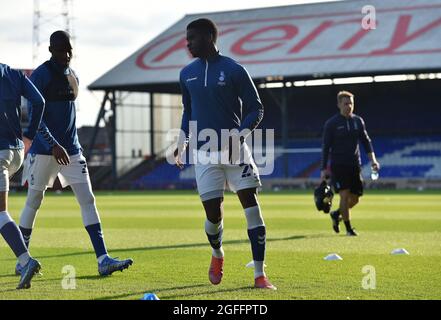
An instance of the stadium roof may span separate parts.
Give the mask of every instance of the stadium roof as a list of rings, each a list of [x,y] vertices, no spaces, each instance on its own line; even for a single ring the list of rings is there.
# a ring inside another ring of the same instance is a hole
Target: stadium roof
[[[301,79],[370,74],[386,74],[430,70],[441,70],[441,4],[439,0],[373,0],[369,1],[357,0],[322,3],[187,15],[98,79],[88,87],[92,90],[136,90],[158,92],[179,92],[178,81],[180,70],[192,60],[186,49],[185,29],[189,22],[200,17],[206,17],[215,21],[219,29],[218,46],[222,54],[232,57],[245,66],[255,80],[271,77],[290,79]],[[366,4],[375,7],[376,21],[376,28],[364,30],[361,21],[370,22],[361,11]]]

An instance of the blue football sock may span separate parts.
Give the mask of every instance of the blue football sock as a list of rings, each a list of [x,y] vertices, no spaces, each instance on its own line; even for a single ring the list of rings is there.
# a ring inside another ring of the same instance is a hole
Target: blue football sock
[[[218,258],[222,258],[224,256],[224,252],[222,246],[223,225],[223,221],[221,220],[217,223],[213,223],[211,222],[207,219],[205,222],[205,231],[210,244],[212,248],[212,255]]]
[[[264,261],[265,254],[266,240],[266,230],[265,226],[260,226],[252,229],[248,229],[248,234],[251,244],[253,259],[255,261]]]
[[[107,252],[101,228],[101,224],[97,222],[97,224],[90,225],[85,227],[89,235],[96,254],[97,259],[98,258],[104,255],[107,255]]]
[[[28,251],[21,233],[15,222],[12,221],[5,224],[0,231],[0,232],[14,253],[17,258]]]
[[[33,229],[23,228],[25,227],[19,226],[19,228],[22,234],[26,247],[29,248],[29,245],[31,236]]]
[[[222,245],[222,239],[223,229],[220,229],[218,233],[213,235],[211,235],[207,233],[206,234],[212,248],[215,249],[219,249]]]

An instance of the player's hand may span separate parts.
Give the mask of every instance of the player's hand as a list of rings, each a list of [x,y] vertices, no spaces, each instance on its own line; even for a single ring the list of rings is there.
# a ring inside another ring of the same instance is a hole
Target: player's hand
[[[179,148],[176,148],[174,152],[175,162],[177,166],[179,169],[183,169],[184,167],[184,163],[182,162],[182,158],[181,154],[179,152]]]
[[[33,141],[28,138],[24,136],[23,135],[24,150],[24,154],[27,155],[27,153],[28,153]]]
[[[330,174],[328,169],[323,169],[325,170],[321,170],[320,179],[323,181],[329,179]]]
[[[380,167],[380,164],[376,161],[372,161],[372,162],[371,166],[372,170],[377,171],[379,171]]]
[[[70,163],[70,159],[68,154],[67,152],[61,145],[57,144],[53,146],[52,153],[52,154],[55,158],[58,164],[63,165],[67,165]]]
[[[229,163],[232,164],[239,164],[241,150],[241,146],[243,142],[243,138],[238,136],[230,136],[229,139],[228,152],[229,150]]]

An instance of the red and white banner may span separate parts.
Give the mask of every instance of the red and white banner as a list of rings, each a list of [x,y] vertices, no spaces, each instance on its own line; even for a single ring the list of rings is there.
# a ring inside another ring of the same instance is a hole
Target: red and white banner
[[[347,1],[321,4],[300,5],[207,14],[203,16],[215,21],[219,29],[218,46],[222,54],[232,57],[246,67],[253,78],[264,78],[270,76],[310,76],[316,74],[354,74],[385,72],[395,73],[410,70],[441,70],[441,0],[373,0],[371,1]],[[192,60],[186,48],[185,29],[189,22],[200,17],[200,15],[188,15],[92,84],[91,89],[98,88],[146,84],[177,82],[180,70]],[[368,14],[375,17],[375,28],[368,28],[362,23]],[[370,5],[367,12],[362,10],[366,5]]]

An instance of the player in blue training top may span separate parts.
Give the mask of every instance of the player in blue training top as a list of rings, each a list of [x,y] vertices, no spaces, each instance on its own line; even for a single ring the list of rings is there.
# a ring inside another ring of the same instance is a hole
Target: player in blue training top
[[[200,132],[208,129],[217,134],[216,150],[211,149],[208,153],[204,151],[199,140],[195,152],[196,156],[208,155],[212,162],[196,161],[195,166],[197,187],[206,214],[205,231],[212,249],[212,256],[209,271],[209,279],[212,284],[220,284],[223,275],[224,253],[222,246],[223,220],[223,203],[225,186],[227,182],[230,189],[236,192],[244,209],[255,268],[255,288],[276,289],[269,281],[264,271],[264,261],[266,242],[266,229],[257,197],[257,190],[260,185],[260,178],[249,149],[244,141],[245,137],[232,133],[226,140],[221,137],[221,130],[230,132],[232,129],[253,131],[263,118],[264,109],[252,80],[244,67],[232,59],[222,55],[217,51],[216,43],[218,31],[216,25],[209,19],[198,19],[187,25],[186,33],[189,51],[196,59],[180,72],[180,84],[182,92],[183,112],[181,131],[183,135],[179,140],[175,155],[176,164],[182,168],[185,148],[192,143],[191,139],[196,139]],[[197,125],[197,132],[192,132],[190,121],[195,121]],[[238,158],[240,154],[244,155],[242,159]]]
[[[335,191],[339,193],[340,197],[339,209],[330,213],[334,231],[339,234],[340,215],[344,222],[348,236],[357,236],[357,233],[351,225],[350,218],[350,210],[359,202],[359,198],[363,193],[363,183],[361,175],[361,163],[359,147],[359,143],[361,142],[371,162],[372,169],[378,171],[380,167],[374,152],[371,141],[366,130],[365,123],[361,117],[353,113],[354,107],[354,95],[347,91],[340,91],[337,96],[337,101],[339,112],[331,118],[325,123],[323,137],[321,172],[321,179],[324,180],[331,174],[331,180]],[[331,159],[331,173],[327,167],[329,154]]]
[[[33,107],[30,113],[29,122],[29,126],[23,134],[26,139],[26,147],[28,147],[30,142],[34,139],[41,120],[44,109],[44,100],[40,93],[31,82],[24,74],[17,70],[12,69],[8,66],[0,63],[0,232],[18,259],[18,263],[21,277],[17,289],[25,289],[30,288],[32,277],[39,272],[41,266],[39,262],[31,257],[19,229],[8,213],[8,202],[9,180],[19,169],[23,163],[25,146],[22,140],[22,131],[20,121],[21,111],[20,107],[21,103],[21,95],[33,103]]]
[[[46,107],[41,124],[42,130],[37,135],[32,144],[24,165],[23,183],[28,182],[28,191],[26,203],[20,218],[20,229],[28,246],[38,209],[39,209],[46,189],[53,186],[54,180],[58,176],[63,187],[70,185],[81,208],[82,220],[92,242],[98,262],[98,271],[100,275],[109,275],[116,271],[126,269],[134,262],[130,259],[120,261],[112,258],[108,255],[101,229],[101,224],[92,189],[86,162],[77,136],[75,100],[78,93],[78,79],[74,71],[69,67],[72,51],[69,33],[62,31],[56,31],[50,37],[50,45],[51,59],[38,67],[31,75],[31,80],[42,93],[46,101]]]

